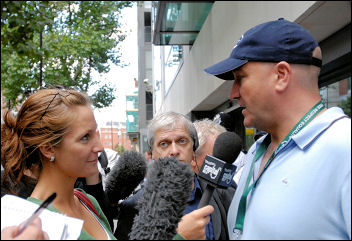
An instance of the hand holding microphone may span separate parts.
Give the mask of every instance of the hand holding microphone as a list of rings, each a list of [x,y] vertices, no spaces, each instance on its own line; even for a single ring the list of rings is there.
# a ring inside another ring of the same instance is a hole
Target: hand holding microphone
[[[133,225],[129,237],[130,239],[145,240],[171,240],[176,234],[176,228],[183,215],[192,191],[192,185],[194,174],[189,164],[181,162],[175,157],[168,157],[164,158],[161,158],[153,163],[148,170],[148,177],[144,188],[144,192],[138,202],[139,213],[134,219]]]
[[[215,142],[213,150],[213,156],[207,155],[202,167],[199,172],[199,177],[204,179],[207,183],[206,189],[203,193],[198,209],[186,215],[182,216],[190,196],[194,174],[190,166],[177,160],[175,157],[162,158],[152,164],[150,169],[143,196],[139,201],[139,214],[135,217],[131,233],[130,234],[130,239],[172,239],[176,233],[176,227],[178,233],[186,239],[205,239],[205,227],[209,222],[209,216],[214,210],[213,206],[208,205],[215,187],[226,188],[230,185],[236,168],[232,163],[236,158],[240,152],[242,147],[242,142],[237,134],[230,132],[225,132],[218,136]]]
[[[177,227],[177,232],[183,237],[188,240],[205,240],[206,237],[205,230],[206,225],[209,223],[210,219],[209,214],[213,213],[214,209],[212,205],[208,205],[206,206],[195,210],[183,216]]]

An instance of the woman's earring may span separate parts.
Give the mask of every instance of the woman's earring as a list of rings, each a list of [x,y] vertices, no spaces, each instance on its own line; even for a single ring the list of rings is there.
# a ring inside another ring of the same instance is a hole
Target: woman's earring
[[[56,159],[55,158],[54,156],[51,156],[50,162],[52,162]]]

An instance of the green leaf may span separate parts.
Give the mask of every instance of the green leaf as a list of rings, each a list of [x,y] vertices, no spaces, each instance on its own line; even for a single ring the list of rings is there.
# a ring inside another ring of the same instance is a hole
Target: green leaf
[[[1,24],[1,83],[5,99],[10,99],[13,105],[20,102],[26,91],[40,88],[39,83],[40,64],[42,60],[43,85],[60,84],[80,90],[85,91],[92,85],[91,73],[94,69],[100,73],[109,71],[111,63],[124,66],[120,61],[120,50],[115,50],[120,42],[125,40],[123,35],[116,40],[111,37],[112,33],[117,33],[120,25],[119,15],[122,8],[132,6],[132,1],[6,1],[2,1]],[[114,98],[114,89],[104,85],[92,96],[93,102],[99,108],[110,105]],[[42,32],[42,44],[40,44],[40,32]],[[69,5],[71,14],[69,14]]]

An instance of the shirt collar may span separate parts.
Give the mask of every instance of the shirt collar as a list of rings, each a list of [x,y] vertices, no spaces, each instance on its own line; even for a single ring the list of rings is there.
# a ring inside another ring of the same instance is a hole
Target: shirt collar
[[[337,107],[331,107],[319,115],[315,118],[308,124],[306,128],[304,128],[298,133],[292,137],[289,141],[293,141],[299,148],[303,150],[311,143],[335,121],[340,118],[347,117],[344,113],[341,108]],[[267,134],[257,140],[255,144],[256,148],[252,152],[253,156],[256,151],[266,138]]]
[[[271,138],[271,137],[268,133],[266,134],[265,134],[261,137],[255,142],[255,149],[253,149],[252,154],[254,155],[256,151],[257,151],[259,147],[264,141],[267,137],[267,135],[270,140]]]
[[[302,129],[299,133],[292,137],[292,139],[300,149],[304,149],[308,146],[317,138],[327,129],[337,120],[346,116],[342,110],[343,109],[341,109],[337,107],[332,107],[322,113],[315,118],[309,123],[308,123],[307,127]]]

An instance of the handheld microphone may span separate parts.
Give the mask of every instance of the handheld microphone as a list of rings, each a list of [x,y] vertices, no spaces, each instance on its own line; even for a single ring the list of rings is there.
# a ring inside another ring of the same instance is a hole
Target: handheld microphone
[[[143,155],[135,151],[126,151],[122,153],[117,162],[111,169],[111,171],[107,174],[105,191],[111,203],[117,204],[119,200],[124,199],[129,196],[144,178],[146,173],[147,168],[145,159]]]
[[[225,132],[220,134],[215,141],[213,149],[213,156],[209,155],[206,155],[204,162],[197,176],[202,179],[207,183],[206,188],[199,203],[198,208],[201,208],[208,205],[215,188],[221,188],[225,189],[230,185],[236,170],[236,166],[232,165],[233,162],[237,157],[241,151],[242,147],[242,140],[236,133],[232,132]]]
[[[138,215],[134,218],[132,229],[128,237],[133,240],[171,240],[176,233],[177,226],[183,215],[192,191],[192,185],[194,174],[189,164],[181,162],[175,157],[166,157],[154,162],[148,169],[148,177],[144,188],[144,192],[138,202],[137,207],[139,211]]]

